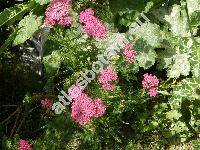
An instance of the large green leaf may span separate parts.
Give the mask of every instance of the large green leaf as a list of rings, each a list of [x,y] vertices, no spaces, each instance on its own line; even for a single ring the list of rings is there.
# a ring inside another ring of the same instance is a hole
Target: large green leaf
[[[187,4],[188,12],[190,16],[193,12],[200,10],[200,0],[186,0]]]
[[[156,24],[148,23],[144,23],[140,26],[138,25],[137,27],[132,29],[130,27],[129,33],[136,36],[136,38],[141,38],[145,40],[148,44],[154,47],[159,47],[161,42],[162,42],[164,37],[162,31],[161,31],[159,26]]]
[[[28,5],[22,4],[18,4],[20,5],[15,5],[15,6],[10,8],[6,8],[3,12],[0,13],[0,27],[5,24],[9,25],[13,23],[14,21],[19,20],[23,17],[23,16],[29,9]]]
[[[164,49],[162,49],[157,52],[158,56],[159,64],[158,62],[157,68],[160,70],[167,68],[170,68],[173,60],[173,57],[176,53],[176,49],[169,46],[167,42],[166,44],[164,41],[163,45]]]
[[[136,57],[137,60],[140,67],[144,67],[142,68],[147,69],[153,65],[154,65],[155,61],[155,60],[157,57],[157,55],[152,46],[148,45],[144,40],[140,39],[138,40],[137,40],[134,46],[135,49],[139,52],[137,56]]]
[[[16,45],[23,43],[28,39],[31,38],[34,33],[38,30],[42,23],[42,18],[44,17],[38,17],[35,15],[30,14],[20,21],[18,26],[19,30],[17,33],[17,36],[16,36],[14,41],[13,44]]]
[[[186,54],[177,54],[173,56],[173,63],[168,72],[168,77],[171,78],[177,78],[181,75],[187,76],[188,74],[189,76],[190,68],[189,55],[185,53]]]
[[[186,37],[190,37],[190,35],[188,23],[186,10],[179,5],[173,5],[173,7],[170,15],[166,15],[165,18],[165,20],[169,23],[171,27],[170,29],[172,33],[176,36]]]
[[[170,119],[174,119],[178,120],[181,116],[181,114],[176,110],[172,110],[166,113],[166,118],[172,120]]]
[[[188,78],[183,80],[174,87],[172,94],[172,98],[171,96],[169,103],[170,102],[172,108],[180,108],[180,106],[183,98],[184,99],[192,100],[196,99],[200,99],[200,94],[199,96],[198,91],[200,88],[200,78],[192,77],[194,78]]]
[[[167,37],[167,41],[163,42],[163,48],[165,48],[164,50],[160,50],[157,52],[158,54],[159,63],[158,66],[159,69],[163,69],[167,68],[167,74],[169,78],[177,78],[181,75],[188,76],[191,70],[191,68],[192,68],[190,59],[192,58],[191,53],[192,52],[193,40],[189,38],[175,37],[173,35],[169,34]]]

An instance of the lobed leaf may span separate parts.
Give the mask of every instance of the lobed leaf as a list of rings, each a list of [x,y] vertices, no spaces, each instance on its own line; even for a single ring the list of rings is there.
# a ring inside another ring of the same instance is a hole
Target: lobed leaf
[[[173,90],[172,94],[172,98],[171,96],[169,103],[170,102],[172,108],[180,108],[180,107],[182,100],[183,99],[187,99],[191,100],[198,99],[200,98],[200,96],[199,96],[197,91],[200,89],[200,78],[192,77],[194,78],[188,78],[183,80],[177,85],[176,86]]]
[[[165,18],[165,20],[169,23],[171,27],[171,31],[175,36],[188,37],[190,36],[189,27],[187,21],[187,14],[185,9],[184,9],[179,5],[173,5],[172,11],[170,15],[166,15]]]

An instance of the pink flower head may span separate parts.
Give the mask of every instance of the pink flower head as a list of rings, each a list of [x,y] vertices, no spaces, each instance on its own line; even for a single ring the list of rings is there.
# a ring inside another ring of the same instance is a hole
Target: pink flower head
[[[68,3],[72,0],[53,0],[48,8],[46,9],[45,14],[46,17],[45,18],[44,23],[51,26],[54,26],[56,23],[57,22],[63,26],[69,26],[71,24],[72,20],[71,18],[68,18],[69,12],[70,14],[70,9],[68,5]]]
[[[154,75],[146,73],[143,75],[144,78],[142,82],[143,89],[144,88],[149,90],[148,95],[151,97],[155,97],[157,95],[158,91],[157,87],[159,83],[159,79]]]
[[[135,56],[136,58],[137,51],[133,50],[132,49],[132,44],[128,43],[126,44],[125,44],[124,48],[124,52],[123,53],[127,63],[131,63],[135,61]]]
[[[73,87],[71,93],[76,92],[74,91],[80,92],[77,97],[77,95],[76,95],[73,102],[72,101],[71,110],[71,116],[75,121],[76,122],[80,124],[80,125],[84,125],[91,121],[93,117],[99,117],[103,115],[105,111],[105,107],[100,99],[93,101],[89,96],[79,89],[79,87],[75,86],[74,87],[72,86]]]
[[[150,89],[152,87],[154,87],[158,85],[159,84],[159,80],[156,76],[151,74],[145,73],[143,76],[144,78],[142,82],[143,88]]]
[[[116,73],[115,73],[113,69],[109,68],[105,68],[107,69],[103,69],[100,71],[100,75],[98,80],[99,82],[100,83],[105,84],[109,82],[117,80],[117,78],[118,78]]]
[[[45,14],[47,19],[48,18],[52,20],[57,21],[58,21],[64,17],[70,12],[69,8],[65,3],[61,2],[56,2],[58,3],[53,3],[47,8]]]
[[[41,103],[43,106],[51,109],[53,105],[53,101],[46,98],[43,100],[41,100]]]
[[[157,87],[152,87],[151,89],[150,87],[148,94],[150,97],[154,97],[158,94]]]
[[[20,139],[19,144],[19,145],[18,149],[21,150],[32,150],[32,145],[28,143],[28,141]]]
[[[124,50],[132,50],[133,46],[131,43],[126,43],[124,47]]]
[[[68,90],[69,96],[73,99],[75,99],[79,97],[79,95],[80,97],[82,93],[83,93],[80,87],[78,86],[72,85]]]
[[[95,111],[96,109],[94,116],[95,117],[97,118],[102,116],[105,112],[106,108],[101,99],[96,99],[95,101],[94,99]]]
[[[82,23],[86,24],[86,21],[87,23],[90,19],[92,21],[94,14],[94,10],[91,8],[90,8],[86,9],[86,10],[81,12],[79,16],[79,22]]]
[[[45,18],[44,23],[45,24],[50,26],[54,26],[56,23],[56,21],[51,18]]]
[[[72,1],[70,0],[52,0],[52,3],[62,2],[66,4],[68,4]]]
[[[91,121],[91,120],[95,113],[95,106],[91,98],[90,98],[84,93],[82,93],[81,96],[72,103],[71,110],[71,116],[75,121],[81,125],[84,125]]]
[[[103,39],[106,38],[107,34],[107,33],[106,29],[98,18],[94,16],[94,10],[91,8],[89,8],[85,10],[80,13],[79,18],[79,22],[83,24],[83,32],[95,38]]]
[[[103,90],[113,91],[115,88],[115,86],[110,84],[103,84],[102,87]]]
[[[66,16],[68,17],[62,17],[64,18],[60,19],[59,23],[62,27],[69,26],[72,24],[72,17],[70,16]]]

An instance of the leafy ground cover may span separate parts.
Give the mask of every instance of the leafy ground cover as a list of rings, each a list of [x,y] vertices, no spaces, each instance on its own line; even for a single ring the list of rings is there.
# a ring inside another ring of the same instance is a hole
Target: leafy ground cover
[[[121,150],[144,149],[200,149],[200,33],[200,0],[184,0],[180,1],[174,0],[139,0],[27,0],[25,1],[3,1],[0,7],[0,33],[1,37],[0,46],[0,129],[1,149],[10,150],[18,149],[23,150],[39,149],[43,150],[84,149],[117,149]],[[70,96],[69,101],[63,96],[63,101],[59,103],[63,111],[56,115],[57,104],[62,98],[64,92]],[[69,103],[64,107],[65,101]],[[85,72],[88,77],[83,77]]]

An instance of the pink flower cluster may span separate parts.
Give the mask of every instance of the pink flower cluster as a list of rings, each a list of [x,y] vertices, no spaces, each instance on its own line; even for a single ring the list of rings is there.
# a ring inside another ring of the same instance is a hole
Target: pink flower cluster
[[[20,139],[19,144],[19,145],[18,149],[21,150],[32,150],[32,145],[28,143],[28,141]]]
[[[102,69],[100,72],[100,74],[98,79],[99,83],[103,84],[102,85],[102,89],[106,90],[110,90],[113,91],[115,87],[115,86],[110,84],[109,82],[111,82],[117,80],[118,77],[117,76],[113,69],[109,68],[105,68],[107,69]]]
[[[133,50],[133,47],[131,43],[126,43],[128,44],[125,44],[124,48],[124,52],[123,52],[125,59],[127,63],[131,63],[135,61],[135,56],[136,58],[137,51]]]
[[[66,26],[70,26],[72,22],[72,18],[73,17],[69,16],[70,11],[69,4],[71,1],[72,0],[52,0],[50,6],[46,9],[45,14],[46,17],[44,21],[44,24],[48,25],[53,26],[58,22],[58,24],[59,24],[64,27]]]
[[[84,125],[91,121],[92,118],[95,117],[97,118],[102,116],[105,112],[106,107],[100,99],[93,100],[86,94],[82,91],[81,90],[78,86],[72,86],[72,88],[70,88],[69,93],[70,96],[73,100],[71,107],[71,116],[75,121],[81,125]]]
[[[41,103],[43,106],[48,108],[51,109],[53,105],[53,101],[46,98],[43,100],[41,100]]]
[[[94,16],[94,10],[91,8],[89,8],[85,10],[80,13],[79,18],[79,22],[83,24],[83,32],[95,38],[102,39],[106,38],[107,34],[107,33],[106,29],[98,18]]]
[[[143,76],[144,78],[142,82],[143,89],[144,88],[149,90],[148,94],[150,97],[154,97],[156,96],[158,92],[157,85],[159,84],[159,80],[156,76],[151,74],[145,73]]]

